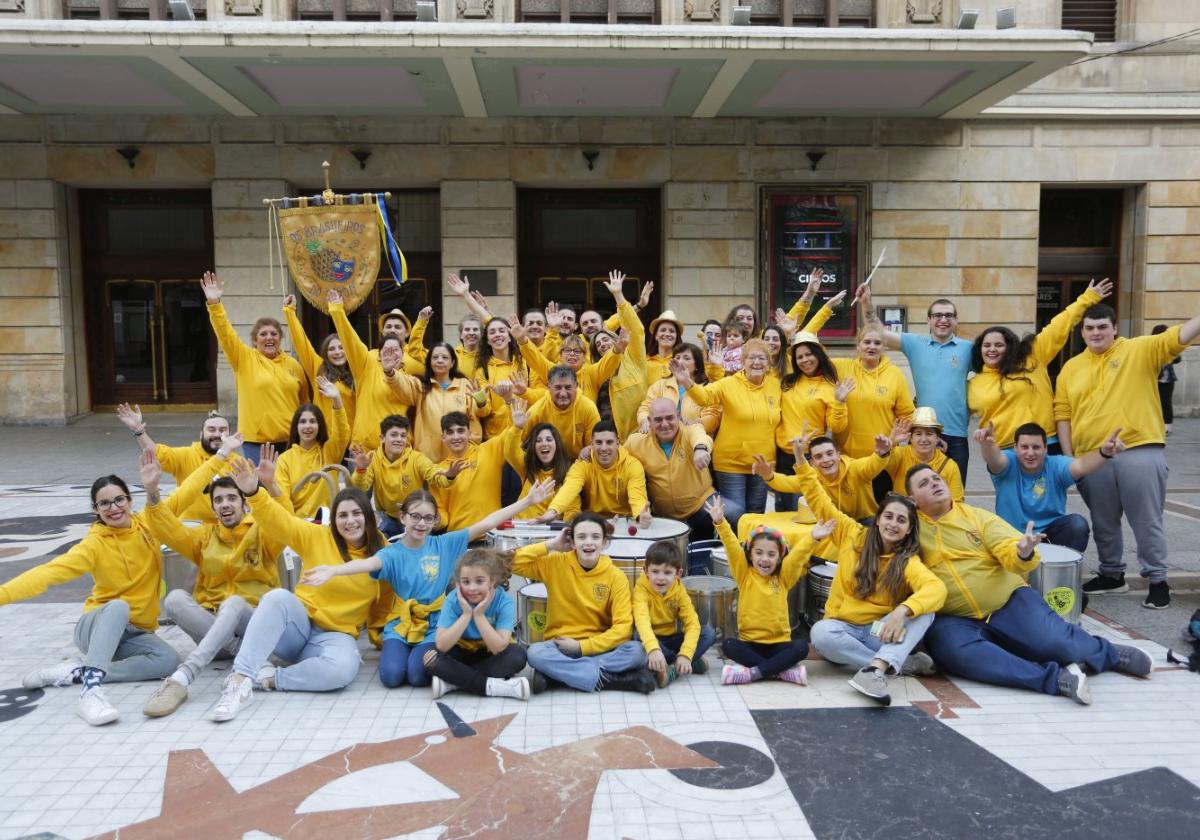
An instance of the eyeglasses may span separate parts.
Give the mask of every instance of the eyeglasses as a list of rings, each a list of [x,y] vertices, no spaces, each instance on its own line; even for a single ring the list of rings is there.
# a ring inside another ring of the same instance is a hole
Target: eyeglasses
[[[423,515],[411,513],[406,513],[405,515],[412,519],[415,523],[432,524],[436,522],[438,518],[436,514]]]
[[[96,508],[103,511],[108,511],[114,506],[118,506],[123,507],[129,504],[132,500],[130,496],[126,495],[119,495],[110,500],[100,500],[95,503]]]
[[[956,320],[956,313],[934,312],[929,314],[929,318],[933,320]]]
[[[560,351],[560,355],[570,354],[573,355],[578,355],[584,352],[581,348],[571,347],[563,347]]]

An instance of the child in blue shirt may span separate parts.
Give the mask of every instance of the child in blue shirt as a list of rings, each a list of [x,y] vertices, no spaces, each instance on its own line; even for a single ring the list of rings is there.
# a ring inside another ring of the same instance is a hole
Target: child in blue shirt
[[[460,558],[455,568],[453,588],[447,595],[439,617],[434,650],[425,653],[424,664],[432,675],[432,696],[435,700],[457,687],[481,696],[501,696],[527,700],[531,691],[527,678],[514,676],[526,666],[526,652],[512,640],[516,617],[515,603],[506,590],[512,567],[511,554],[490,549],[471,549]]]

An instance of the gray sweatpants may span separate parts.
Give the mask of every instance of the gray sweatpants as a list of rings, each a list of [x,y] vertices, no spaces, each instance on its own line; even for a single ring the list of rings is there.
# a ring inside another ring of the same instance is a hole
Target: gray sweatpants
[[[105,672],[104,682],[124,682],[158,680],[170,675],[180,663],[178,653],[165,641],[156,635],[131,625],[129,605],[122,600],[115,600],[101,607],[83,614],[75,628],[74,643],[85,654],[84,668],[97,668]]]
[[[1082,496],[1090,511],[1093,533],[1100,561],[1099,573],[1111,577],[1122,576],[1125,570],[1121,521],[1123,514],[1134,534],[1141,574],[1154,584],[1167,579],[1167,545],[1163,528],[1163,514],[1168,470],[1163,447],[1148,445],[1130,449],[1116,456],[1098,471],[1081,479],[1078,484]]]
[[[164,601],[164,612],[198,645],[181,665],[193,679],[216,658],[233,658],[237,653],[254,609],[241,596],[232,596],[223,601],[215,614],[199,604],[191,594],[183,590],[171,590]]]

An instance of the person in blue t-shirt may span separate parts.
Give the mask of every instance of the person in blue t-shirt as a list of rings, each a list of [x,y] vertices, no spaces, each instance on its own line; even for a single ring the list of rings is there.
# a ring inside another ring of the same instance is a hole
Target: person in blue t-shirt
[[[461,689],[483,696],[496,696],[527,700],[531,691],[527,678],[514,676],[526,666],[526,651],[513,641],[516,613],[515,602],[506,590],[512,567],[512,554],[491,549],[478,548],[467,551],[457,562],[453,576],[451,592],[447,595],[439,617],[435,641],[436,649],[426,652],[422,661],[432,677],[432,698],[436,700],[448,692]]]
[[[1080,514],[1066,513],[1066,493],[1079,479],[1101,468],[1105,462],[1124,449],[1118,427],[1099,449],[1078,458],[1060,455],[1047,455],[1047,436],[1039,424],[1030,422],[1018,427],[1012,450],[1001,450],[995,441],[993,423],[977,431],[974,436],[980,447],[996,492],[996,514],[1015,528],[1023,531],[1031,521],[1036,531],[1044,533],[1049,543],[1068,547],[1082,553],[1088,545],[1090,529],[1087,519]]]
[[[371,557],[336,565],[315,567],[306,573],[305,584],[320,585],[333,576],[366,573],[390,585],[395,596],[383,630],[379,672],[381,683],[390,688],[407,684],[417,687],[430,685],[431,679],[424,664],[424,655],[433,649],[439,617],[456,563],[471,542],[532,506],[547,500],[553,493],[554,481],[546,480],[533,486],[527,496],[466,528],[434,536],[430,534],[438,522],[438,503],[426,490],[411,492],[400,506],[401,520],[405,530],[401,538]]]

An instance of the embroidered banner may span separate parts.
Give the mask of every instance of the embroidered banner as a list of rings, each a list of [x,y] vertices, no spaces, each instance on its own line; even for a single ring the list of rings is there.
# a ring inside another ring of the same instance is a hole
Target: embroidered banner
[[[294,282],[307,301],[323,312],[327,312],[326,290],[335,289],[340,293],[348,313],[357,308],[371,292],[378,275],[381,256],[381,239],[378,210],[372,200],[362,204],[313,206],[278,210],[282,244]]]

